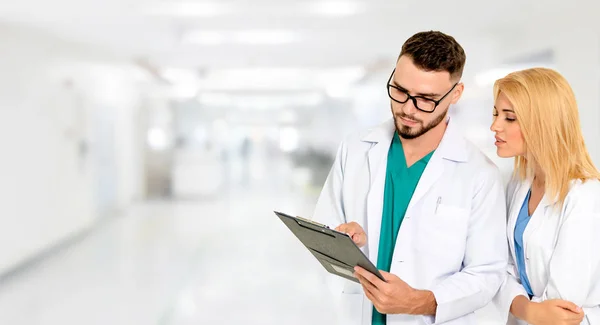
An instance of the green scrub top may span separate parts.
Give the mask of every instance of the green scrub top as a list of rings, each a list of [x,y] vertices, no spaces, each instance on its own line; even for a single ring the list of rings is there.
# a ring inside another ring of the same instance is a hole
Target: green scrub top
[[[377,264],[377,268],[384,271],[389,272],[397,236],[408,206],[419,180],[433,153],[433,151],[408,168],[400,139],[396,131],[389,149],[387,162],[386,177],[384,192],[383,209],[379,245]],[[373,307],[372,324],[376,325],[386,324],[386,315],[380,313]]]

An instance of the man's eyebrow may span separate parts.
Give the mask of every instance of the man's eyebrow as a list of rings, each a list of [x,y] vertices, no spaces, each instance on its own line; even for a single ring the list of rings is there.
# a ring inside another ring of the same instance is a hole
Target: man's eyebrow
[[[441,96],[440,94],[432,93],[418,93],[413,96],[430,97],[437,97]],[[409,93],[407,89],[398,84],[395,80],[392,80],[393,85],[399,89],[405,92]]]

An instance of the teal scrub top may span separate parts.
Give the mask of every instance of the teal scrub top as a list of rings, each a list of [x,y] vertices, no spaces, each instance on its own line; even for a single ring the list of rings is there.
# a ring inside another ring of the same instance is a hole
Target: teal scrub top
[[[433,153],[433,151],[409,167],[407,165],[402,145],[397,132],[396,132],[389,149],[387,162],[386,177],[384,192],[383,209],[377,263],[377,268],[384,271],[389,272],[397,236],[408,206],[419,180]],[[373,307],[372,324],[376,325],[386,324],[386,315],[380,313]]]

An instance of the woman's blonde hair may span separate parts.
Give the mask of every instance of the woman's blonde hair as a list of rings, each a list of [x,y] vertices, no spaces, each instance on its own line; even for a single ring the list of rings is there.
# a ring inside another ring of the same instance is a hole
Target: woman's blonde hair
[[[569,84],[563,76],[554,70],[543,68],[533,68],[510,73],[505,77],[496,81],[494,85],[494,101],[500,93],[504,94],[512,104],[525,141],[525,156],[519,156],[515,158],[515,172],[523,179],[534,176],[534,166],[539,166],[545,175],[545,191],[550,197],[555,199],[562,205],[567,194],[572,180],[600,179],[600,174],[593,164],[585,145],[580,125],[578,109],[574,94]]]

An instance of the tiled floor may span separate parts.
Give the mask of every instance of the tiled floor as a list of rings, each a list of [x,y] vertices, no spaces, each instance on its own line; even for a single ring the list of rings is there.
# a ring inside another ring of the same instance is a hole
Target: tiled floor
[[[276,184],[259,183],[243,188],[238,188],[220,198],[191,201],[145,203],[131,208],[126,214],[108,222],[81,242],[11,277],[0,283],[0,324],[31,325],[125,325],[250,324],[305,325],[334,324],[335,309],[322,281],[328,274],[272,212],[277,210],[299,215],[309,215],[317,198],[298,189],[292,189],[280,182]],[[493,324],[483,317],[480,324]]]
[[[330,324],[332,312],[320,281],[324,271],[271,211],[275,209],[300,214],[310,213],[315,198],[263,184],[216,199],[181,202],[147,203],[134,207],[124,215],[108,223],[76,245],[0,283],[0,324],[99,324],[159,324],[163,325],[198,324]]]

